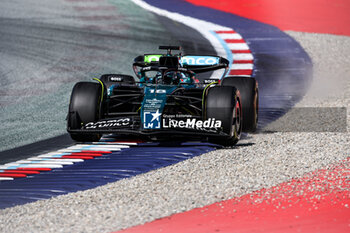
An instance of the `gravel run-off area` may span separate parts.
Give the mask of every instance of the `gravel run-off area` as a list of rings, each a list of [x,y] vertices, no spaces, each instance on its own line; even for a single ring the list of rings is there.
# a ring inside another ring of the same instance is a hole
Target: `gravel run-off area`
[[[173,214],[210,204],[219,201],[239,196],[259,189],[273,186],[321,168],[326,168],[332,164],[342,161],[349,156],[349,126],[346,132],[276,132],[251,134],[247,136],[234,148],[217,150],[183,162],[128,179],[123,180],[93,189],[61,196],[7,209],[0,211],[0,228],[2,232],[109,232],[140,224]],[[350,37],[294,32],[287,32],[301,44],[312,58],[314,65],[314,72],[313,83],[309,92],[296,107],[345,107],[349,110],[350,78]],[[347,116],[349,122],[349,112]]]

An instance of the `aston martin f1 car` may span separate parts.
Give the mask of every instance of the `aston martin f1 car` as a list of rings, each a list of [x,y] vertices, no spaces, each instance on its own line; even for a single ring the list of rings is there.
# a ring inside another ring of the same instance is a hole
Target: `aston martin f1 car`
[[[234,145],[239,139],[242,132],[256,131],[258,119],[258,86],[256,80],[251,77],[244,77],[226,76],[229,69],[229,61],[223,57],[215,56],[208,56],[172,54],[172,50],[180,50],[179,46],[160,46],[159,49],[168,51],[165,53],[147,54],[139,56],[134,59],[133,67],[136,77],[120,74],[104,74],[93,82],[77,82],[72,91],[67,119],[67,130],[73,139],[80,142],[98,141],[103,134],[132,135],[144,136],[154,139],[168,137],[176,137],[205,138],[212,142],[227,145]],[[206,72],[211,72],[222,69],[222,75],[217,79],[199,79],[197,75]]]

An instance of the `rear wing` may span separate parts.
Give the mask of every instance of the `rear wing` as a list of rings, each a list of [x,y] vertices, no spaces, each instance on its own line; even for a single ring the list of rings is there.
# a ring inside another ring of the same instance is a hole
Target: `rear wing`
[[[199,55],[184,55],[182,56],[178,55],[179,63],[180,67],[186,68],[192,71],[197,73],[201,73],[205,72],[212,71],[224,68],[227,73],[229,66],[229,61],[223,57],[207,55],[203,56]],[[161,57],[168,56],[161,54],[144,54],[146,55],[136,57],[133,64],[135,73],[136,73],[137,67],[160,66],[159,61]]]
[[[229,61],[226,59],[222,57],[218,56],[210,56],[190,55],[183,55],[180,60],[180,64],[185,68],[189,69],[197,73],[212,71],[223,68],[228,69],[229,67]]]

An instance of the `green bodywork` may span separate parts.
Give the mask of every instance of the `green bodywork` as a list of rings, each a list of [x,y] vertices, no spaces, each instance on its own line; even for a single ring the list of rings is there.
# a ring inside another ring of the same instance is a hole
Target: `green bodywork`
[[[165,85],[152,85],[144,88],[144,98],[141,107],[141,120],[143,129],[155,129],[155,125],[151,125],[153,124],[153,122],[149,122],[146,118],[147,114],[156,114],[154,113],[160,114],[158,118],[156,119],[159,124],[159,128],[156,129],[162,128],[161,127],[161,115],[164,109],[167,99],[167,95],[172,93],[172,92],[178,88],[177,86]]]

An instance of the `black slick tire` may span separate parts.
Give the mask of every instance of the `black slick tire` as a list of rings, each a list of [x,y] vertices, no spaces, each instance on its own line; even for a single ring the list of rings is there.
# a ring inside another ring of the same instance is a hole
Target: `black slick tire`
[[[67,125],[68,129],[80,129],[85,124],[91,122],[95,122],[99,120],[100,116],[102,88],[101,89],[101,84],[90,82],[78,82],[74,87],[72,91],[69,108],[68,120]],[[76,141],[81,142],[90,142],[97,141],[101,138],[101,134],[89,133],[90,134],[82,133],[70,133],[71,138]]]
[[[229,76],[224,78],[221,82],[221,86],[231,86],[235,87],[240,91],[242,108],[243,118],[243,123],[242,132],[252,132],[256,131],[258,122],[259,95],[258,90],[258,86],[257,82],[255,78],[247,77],[239,77]]]
[[[221,136],[211,137],[209,141],[226,146],[232,146],[236,144],[240,138],[241,134],[242,124],[242,112],[240,100],[240,94],[238,90],[234,87],[226,86],[216,86],[209,88],[207,96],[205,105],[206,119],[213,118],[221,121],[222,125],[222,131],[228,136]]]

